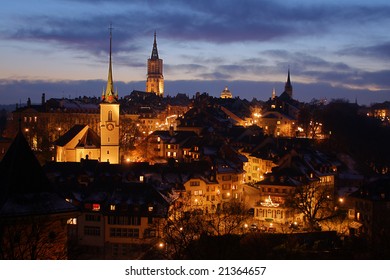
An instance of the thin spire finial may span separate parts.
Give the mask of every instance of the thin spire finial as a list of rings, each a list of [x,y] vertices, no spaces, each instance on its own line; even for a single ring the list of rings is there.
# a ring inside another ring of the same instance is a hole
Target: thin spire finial
[[[157,47],[156,32],[155,30],[154,35],[154,41],[152,50],[151,59],[159,59]]]
[[[105,93],[103,97],[103,101],[111,103],[116,101],[116,97],[114,91],[113,83],[112,70],[112,31],[113,29],[112,24],[111,22],[109,28],[110,34],[110,38],[109,57],[109,67],[107,83],[106,89]]]

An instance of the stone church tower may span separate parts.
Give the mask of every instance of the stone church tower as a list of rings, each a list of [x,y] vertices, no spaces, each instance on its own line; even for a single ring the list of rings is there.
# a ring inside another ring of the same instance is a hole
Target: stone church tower
[[[159,58],[157,47],[156,36],[156,31],[154,34],[154,42],[152,51],[151,56],[148,60],[147,65],[147,75],[146,88],[146,92],[152,92],[156,94],[157,95],[162,97],[164,93],[164,88],[163,65],[163,60]]]
[[[114,164],[120,163],[119,146],[120,148],[119,133],[120,124],[119,121],[120,105],[118,101],[118,93],[114,91],[112,73],[112,28],[110,28],[110,41],[109,64],[108,78],[105,93],[103,90],[102,96],[102,100],[100,104],[100,120],[101,156],[100,158],[101,162],[108,162]]]

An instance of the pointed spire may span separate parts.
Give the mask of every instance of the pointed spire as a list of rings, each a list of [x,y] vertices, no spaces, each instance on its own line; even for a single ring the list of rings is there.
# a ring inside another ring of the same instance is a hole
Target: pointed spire
[[[272,91],[272,99],[273,101],[276,97],[276,93],[275,86]]]
[[[290,75],[290,66],[288,69],[288,73],[287,84],[290,84],[291,86]]]
[[[151,59],[159,59],[157,47],[156,36],[156,30],[154,33],[154,40],[152,52],[151,57]]]
[[[106,88],[104,95],[103,97],[102,95],[102,101],[111,103],[116,101],[117,98],[116,98],[113,85],[112,68],[112,25],[111,23],[109,28],[110,32],[110,40],[109,59],[109,67],[107,83]]]
[[[285,84],[285,92],[292,98],[293,89],[291,84],[290,75],[290,66],[288,69],[288,73],[287,82]]]

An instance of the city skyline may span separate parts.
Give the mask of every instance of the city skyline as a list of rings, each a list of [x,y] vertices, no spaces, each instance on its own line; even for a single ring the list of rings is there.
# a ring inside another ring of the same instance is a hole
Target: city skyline
[[[40,1],[32,6],[30,2],[20,0],[7,4],[0,12],[2,66],[0,70],[0,104],[24,103],[29,98],[35,103],[39,103],[43,92],[49,98],[57,97],[100,96],[106,82],[108,66],[109,24],[113,25],[113,79],[120,98],[134,90],[145,90],[147,60],[150,56],[153,43],[153,34],[157,31],[157,41],[160,58],[164,60],[165,96],[180,93],[194,95],[198,90],[217,97],[226,85],[235,97],[264,100],[270,98],[274,87],[277,94],[282,93],[289,68],[295,99],[308,102],[312,99],[329,99],[342,98],[362,104],[368,104],[390,100],[390,88],[388,63],[390,44],[386,29],[389,24],[390,4],[386,1],[317,1],[223,1],[198,1],[194,2],[174,1],[82,1],[74,0],[52,1]]]

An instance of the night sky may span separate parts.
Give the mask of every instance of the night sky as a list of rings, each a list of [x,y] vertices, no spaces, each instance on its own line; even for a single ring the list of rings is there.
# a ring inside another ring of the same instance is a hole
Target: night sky
[[[390,2],[386,0],[361,1],[357,0],[320,1],[304,0],[250,0],[192,1],[60,0],[33,1],[27,0],[15,0],[3,5],[0,11],[0,104],[25,103],[29,96],[33,103],[39,103],[43,92],[47,98],[57,97],[100,96],[105,84],[108,70],[109,26],[113,26],[113,69],[114,85],[122,98],[133,90],[145,90],[147,60],[151,54],[154,34],[156,30],[159,55],[164,62],[165,96],[186,93],[191,96],[198,92],[207,92],[213,96],[218,96],[227,85],[234,96],[247,99],[267,100],[275,87],[277,95],[282,93],[289,68],[294,92],[294,98],[307,103],[313,99],[328,99],[343,98],[363,105],[390,100],[390,38],[388,30],[390,26]]]

